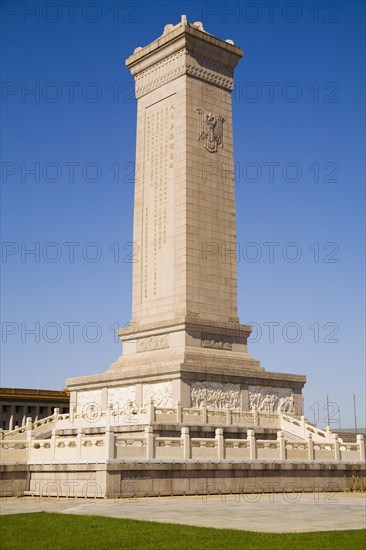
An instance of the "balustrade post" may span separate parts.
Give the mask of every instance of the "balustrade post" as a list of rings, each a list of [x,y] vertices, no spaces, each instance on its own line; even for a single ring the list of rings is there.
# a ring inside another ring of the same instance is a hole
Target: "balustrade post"
[[[72,425],[74,422],[75,415],[76,411],[76,405],[72,404],[70,405],[69,414],[69,420]]]
[[[326,434],[326,440],[327,442],[331,442],[332,440],[332,434],[333,436],[332,428],[330,426],[326,426],[325,430]]]
[[[356,437],[360,456],[360,461],[365,462],[365,452],[364,437],[362,434],[358,434]]]
[[[253,423],[255,427],[259,427],[260,423],[259,418],[259,414],[257,409],[254,405],[253,412]]]
[[[110,427],[113,424],[115,424],[115,418],[113,414],[113,404],[111,403],[109,403],[107,407],[107,423]],[[118,406],[119,408],[119,405]]]
[[[278,411],[278,425],[281,430],[285,429],[284,428],[284,416],[282,411]]]
[[[187,460],[191,458],[190,438],[189,429],[188,427],[183,427],[181,430],[181,437],[183,441],[183,456],[184,460]]]
[[[312,434],[310,431],[307,435],[308,451],[308,460],[310,461],[314,461],[314,444]]]
[[[232,412],[229,405],[227,403],[226,408],[226,423],[227,425],[231,425],[232,423]]]
[[[33,426],[31,417],[27,417],[25,425],[26,431],[25,435],[26,435],[28,451],[28,461],[30,458],[32,442],[32,438],[34,435],[34,431],[32,430]]]
[[[30,457],[32,441],[32,439],[34,435],[32,419],[31,417],[27,417],[26,422],[26,436],[28,444],[28,456]]]
[[[149,424],[155,422],[155,407],[153,399],[152,401],[151,399],[147,406],[147,416]]]
[[[182,423],[182,408],[181,403],[182,402],[178,401],[176,403],[176,421],[178,424]]]
[[[146,448],[146,457],[148,460],[154,458],[154,437],[153,430],[152,426],[146,426],[145,428]]]
[[[218,458],[220,460],[224,459],[224,444],[223,429],[218,427],[215,431],[215,438],[217,442],[217,446]]]
[[[252,429],[248,429],[247,432],[247,440],[249,441],[250,459],[252,460],[256,460],[257,453],[256,452],[256,448],[255,431]]]
[[[300,419],[300,421],[301,431],[305,438],[307,432],[306,431],[306,423],[305,416],[301,416]]]
[[[76,441],[76,455],[78,462],[81,458],[82,440],[82,436],[84,431],[82,428],[78,428],[77,432]]]
[[[27,417],[26,420],[26,425],[25,423],[27,433],[31,432],[33,428],[33,424],[32,419],[31,417]]]
[[[54,416],[57,418],[60,413],[60,409],[56,407],[55,409],[54,407]]]
[[[203,424],[207,424],[208,423],[207,408],[205,404],[202,404],[201,408],[202,422]]]
[[[56,456],[56,445],[58,430],[54,429],[53,428],[51,435],[50,443],[51,449],[51,454],[52,460],[55,460]]]
[[[128,404],[128,423],[130,424],[135,422],[132,420],[134,417],[134,403],[133,401],[129,401]]]
[[[334,458],[336,461],[340,461],[341,460],[340,451],[340,447],[339,438],[338,434],[334,433],[333,435],[334,453]]]
[[[283,431],[281,430],[280,429],[277,433],[277,440],[279,443],[280,456],[280,460],[286,460],[286,444]]]
[[[115,440],[114,427],[109,425],[106,427],[105,438],[105,443],[106,457],[104,457],[108,460],[116,458],[115,457]]]

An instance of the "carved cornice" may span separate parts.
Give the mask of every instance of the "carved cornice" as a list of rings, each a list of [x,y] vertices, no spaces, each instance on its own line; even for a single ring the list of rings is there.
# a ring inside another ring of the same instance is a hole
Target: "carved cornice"
[[[186,65],[185,60],[186,50],[184,49],[178,51],[152,66],[144,70],[135,76],[135,95],[137,99],[141,97],[185,73]]]
[[[136,75],[148,68],[156,64],[170,55],[185,48],[189,51],[194,51],[195,55],[203,55],[209,57],[213,60],[221,62],[224,66],[234,68],[244,53],[241,49],[234,45],[232,41],[228,40],[224,41],[209,34],[195,24],[191,25],[185,22],[164,30],[164,34],[145,47],[136,48],[134,54],[129,57],[126,61],[126,66],[130,69],[132,74]]]
[[[195,54],[184,48],[150,67],[142,71],[135,76],[135,94],[137,99],[149,93],[163,85],[183,75],[188,75],[194,77],[230,91],[233,89],[233,68],[227,66],[217,61],[199,54]]]
[[[126,362],[126,357],[121,358],[120,362],[115,363],[109,370],[102,374],[71,378],[65,380],[70,391],[105,387],[106,384],[110,385],[139,383],[155,379],[160,381],[179,378],[211,381],[243,383],[253,385],[277,386],[281,387],[289,385],[294,391],[301,389],[306,382],[306,376],[295,374],[266,371],[259,366],[259,362],[247,360],[231,361],[223,365],[217,366],[217,355],[213,363],[204,365],[194,357],[188,364],[178,355],[174,356],[170,355],[164,356],[164,363],[160,359],[156,362],[152,362],[151,358],[133,362]]]
[[[233,86],[233,68],[227,66],[215,60],[209,58],[203,55],[195,54],[194,55],[188,51],[189,59],[187,63],[187,74],[216,85],[228,90],[232,92]]]
[[[217,332],[219,334],[223,329],[226,334],[248,337],[252,331],[252,326],[240,324],[239,321],[235,321],[230,319],[226,322],[200,318],[199,312],[189,311],[181,311],[176,314],[175,319],[147,324],[140,324],[136,321],[132,321],[128,327],[119,329],[118,334],[123,341],[133,340],[141,334],[141,337],[152,335],[158,331],[162,333],[184,330],[188,330],[192,328],[202,329],[211,333]]]

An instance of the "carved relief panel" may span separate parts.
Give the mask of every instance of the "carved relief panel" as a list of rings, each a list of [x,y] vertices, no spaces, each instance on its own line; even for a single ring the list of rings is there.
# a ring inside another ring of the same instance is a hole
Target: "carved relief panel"
[[[283,388],[259,386],[249,386],[248,390],[249,392],[250,409],[256,408],[259,412],[276,412],[276,411],[290,414],[294,414],[294,396],[293,391],[289,388]]]
[[[128,407],[129,402],[135,402],[135,386],[125,386],[123,387],[113,387],[108,389],[108,406],[112,406],[114,410],[120,410]]]
[[[211,112],[207,112],[200,108],[196,108],[199,116],[199,140],[204,141],[204,147],[211,153],[217,152],[219,146],[223,148],[223,128],[224,118],[220,115],[215,116]]]
[[[93,415],[93,411],[96,414],[100,412],[102,408],[102,389],[96,389],[98,390],[81,391],[77,393],[77,413],[88,417]]]
[[[157,335],[146,338],[142,338],[137,341],[137,353],[149,351],[153,351],[159,349],[163,349],[169,347],[168,335]]]
[[[218,410],[225,410],[228,405],[232,409],[240,408],[241,404],[240,395],[240,384],[208,382],[194,382],[191,386],[191,403],[192,407],[200,407],[203,405]]]
[[[164,382],[148,384],[142,384],[142,399],[143,405],[147,405],[153,399],[155,406],[168,407],[172,407],[172,381],[167,381],[169,382]]]
[[[203,334],[201,342],[201,347],[215,349],[219,349],[223,350],[232,351],[232,343],[228,336],[224,341],[219,335],[213,334]]]

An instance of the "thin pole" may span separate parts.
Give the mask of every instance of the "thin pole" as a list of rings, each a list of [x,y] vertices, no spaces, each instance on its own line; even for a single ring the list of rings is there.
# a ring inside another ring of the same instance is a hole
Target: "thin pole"
[[[355,432],[357,436],[357,423],[356,406],[356,395],[354,391],[353,393],[353,400],[354,416]]]
[[[327,416],[327,426],[330,426],[329,409],[329,397],[327,393],[326,395],[326,400]]]

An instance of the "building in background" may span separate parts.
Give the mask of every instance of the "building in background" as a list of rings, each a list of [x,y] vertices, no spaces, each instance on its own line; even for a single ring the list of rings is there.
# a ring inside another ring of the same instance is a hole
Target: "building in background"
[[[17,427],[24,425],[26,417],[31,417],[33,421],[52,415],[55,408],[59,408],[61,413],[69,413],[69,392],[66,390],[46,390],[15,388],[0,388],[0,427],[4,430],[11,430]]]

